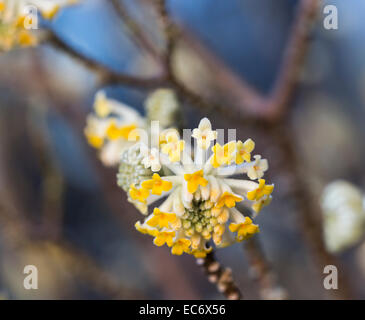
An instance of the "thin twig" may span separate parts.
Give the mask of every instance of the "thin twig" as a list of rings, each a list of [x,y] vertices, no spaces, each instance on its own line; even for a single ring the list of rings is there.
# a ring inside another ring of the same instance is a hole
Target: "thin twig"
[[[185,43],[200,59],[203,64],[207,66],[210,74],[215,76],[209,78],[214,86],[223,94],[227,101],[230,101],[229,107],[223,104],[218,106],[216,103],[205,98],[200,97],[200,100],[205,100],[205,104],[213,105],[217,111],[228,115],[227,108],[233,108],[235,112],[231,112],[236,118],[245,119],[249,118],[251,119],[260,117],[260,111],[266,103],[266,98],[262,95],[241,77],[239,76],[227,66],[225,62],[215,54],[194,35],[187,27],[179,26],[181,41]],[[200,96],[200,94],[196,93],[195,94]],[[203,105],[199,104],[198,107]],[[191,91],[194,89],[188,89]]]
[[[346,299],[350,299],[353,294],[351,287],[347,279],[344,267],[336,257],[327,251],[324,242],[323,235],[322,216],[318,201],[313,195],[307,181],[307,177],[304,171],[305,166],[300,159],[294,140],[294,135],[288,124],[284,125],[276,125],[271,128],[269,133],[275,140],[282,153],[286,156],[285,168],[291,174],[292,180],[291,192],[296,201],[298,214],[298,224],[302,234],[303,238],[307,243],[316,266],[319,275],[323,275],[323,270],[326,265],[335,265],[339,271],[339,286],[338,290],[330,290],[327,292],[335,298]]]
[[[232,277],[232,273],[231,269],[223,267],[216,259],[213,251],[207,254],[206,258],[201,259],[197,259],[197,264],[201,266],[204,270],[207,276],[209,281],[217,286],[218,291],[220,291],[227,299],[234,300],[239,300],[243,297],[241,293],[234,281]]]
[[[168,13],[166,0],[153,0],[155,1],[159,19],[161,23],[164,36],[166,45],[164,57],[165,59],[165,63],[167,68],[168,76],[173,76],[173,57],[175,48],[178,40],[178,36],[179,32],[175,25],[170,18]]]
[[[291,97],[293,96],[300,74],[304,62],[307,55],[311,32],[318,13],[319,0],[301,0],[301,1],[297,10],[297,15],[282,61],[280,71],[270,96],[269,105],[265,109],[265,117],[274,120],[279,118],[285,115],[285,112],[289,105]]]
[[[240,118],[260,118],[258,119],[274,122],[283,116],[297,85],[301,68],[305,59],[309,43],[311,31],[317,15],[319,0],[302,0],[298,6],[296,18],[285,51],[282,64],[270,94],[267,98],[258,92],[247,83],[242,77],[238,77],[235,73],[226,66],[224,62],[220,59],[208,49],[189,32],[172,21],[166,14],[166,10],[162,12],[165,14],[163,20],[167,20],[170,29],[178,30],[170,36],[173,40],[174,34],[178,34],[200,57],[202,62],[206,63],[214,76],[214,82],[222,91],[227,93],[227,99],[234,101],[233,107],[240,110]],[[211,103],[200,96],[199,100],[195,99],[195,101],[200,101],[205,100],[204,104],[200,103],[196,105],[200,107]],[[227,108],[220,107],[218,111],[224,111],[226,114]],[[164,0],[158,0],[159,4]]]
[[[269,299],[280,300],[288,299],[288,294],[286,290],[277,283],[277,277],[266,258],[264,253],[258,240],[254,237],[245,242],[244,245],[245,250],[250,266],[254,279],[258,282],[260,289],[260,294],[261,298],[265,299]]]
[[[49,30],[50,33],[48,39],[47,37],[47,42],[56,48],[66,53],[89,69],[94,71],[101,79],[104,84],[122,84],[128,86],[133,86],[147,88],[155,88],[161,86],[163,86],[166,82],[164,75],[161,75],[149,77],[142,77],[131,75],[129,75],[114,71],[102,64],[82,54],[78,51],[69,45],[60,37],[55,33],[53,31]]]
[[[131,15],[130,15],[123,2],[123,0],[111,0],[111,4],[114,6],[115,11],[126,26],[132,37],[131,38],[137,42],[140,46],[142,48],[153,57],[156,62],[163,68],[163,60],[161,57],[162,55],[151,42],[150,39],[141,27]]]
[[[42,215],[42,232],[53,238],[59,238],[62,232],[63,206],[63,195],[65,186],[63,177],[60,171],[56,166],[52,158],[48,139],[49,135],[48,128],[46,124],[46,116],[45,111],[40,108],[29,108],[28,113],[32,113],[33,118],[36,115],[37,124],[35,126],[35,120],[29,116],[27,131],[30,141],[31,146],[35,150],[35,154],[41,173],[42,180],[41,187],[42,201],[41,205]],[[34,59],[36,65],[38,59]]]

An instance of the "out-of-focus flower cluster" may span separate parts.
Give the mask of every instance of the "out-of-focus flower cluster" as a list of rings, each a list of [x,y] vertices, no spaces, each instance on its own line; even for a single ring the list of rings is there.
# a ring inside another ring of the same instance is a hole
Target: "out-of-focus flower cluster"
[[[355,186],[345,181],[339,180],[331,183],[324,189],[321,202],[323,212],[324,224],[324,232],[325,242],[328,250],[332,252],[340,252],[358,243],[364,235],[365,227],[365,220],[364,197],[361,191]]]
[[[147,98],[145,105],[146,117],[144,117],[133,108],[122,103],[112,99],[108,99],[103,91],[99,91],[96,95],[94,105],[94,112],[87,117],[87,125],[84,132],[90,145],[99,150],[101,161],[108,166],[119,165],[124,151],[130,148],[138,142],[142,140],[147,142],[151,132],[151,124],[158,119],[164,119],[158,124],[163,128],[168,127],[179,121],[179,107],[175,96],[172,91],[165,89],[158,89]],[[126,155],[122,157],[126,158]]]
[[[251,217],[243,215],[236,207],[236,203],[243,203],[256,214],[266,205],[271,202],[271,196],[274,186],[266,183],[263,177],[269,163],[259,155],[251,156],[256,144],[249,138],[245,141],[233,140],[225,144],[214,143],[219,138],[216,130],[212,129],[211,123],[206,117],[201,120],[198,127],[194,129],[186,139],[184,129],[184,141],[180,136],[180,132],[171,125],[178,120],[178,103],[172,91],[165,89],[160,89],[150,95],[146,101],[146,111],[148,118],[144,118],[133,109],[115,101],[107,99],[101,91],[97,94],[94,107],[95,114],[89,116],[85,133],[90,144],[99,149],[103,163],[110,165],[119,162],[118,185],[127,192],[129,200],[146,216],[144,222],[137,222],[135,226],[138,231],[154,237],[154,244],[158,246],[166,245],[170,247],[173,254],[180,255],[185,252],[197,257],[204,257],[212,250],[207,242],[211,241],[218,247],[224,247],[247,239],[259,231],[258,225],[254,224]],[[162,130],[155,131],[152,120],[157,121],[162,118]],[[187,141],[195,139],[194,150]],[[242,179],[244,174],[250,179]],[[143,137],[145,131],[147,137]]]
[[[33,46],[38,43],[38,39],[34,32],[38,25],[38,11],[44,19],[52,19],[63,6],[74,4],[79,0],[0,0],[0,51],[6,51],[18,47],[24,47]]]

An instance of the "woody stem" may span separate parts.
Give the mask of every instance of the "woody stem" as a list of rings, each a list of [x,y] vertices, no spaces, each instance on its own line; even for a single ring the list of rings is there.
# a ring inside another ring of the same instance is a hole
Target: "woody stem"
[[[202,267],[208,278],[211,283],[215,284],[219,292],[221,292],[227,299],[232,300],[239,300],[242,298],[242,294],[234,281],[232,277],[232,273],[231,269],[224,267],[215,259],[214,251],[210,251],[205,258],[201,259],[197,259],[197,264]]]

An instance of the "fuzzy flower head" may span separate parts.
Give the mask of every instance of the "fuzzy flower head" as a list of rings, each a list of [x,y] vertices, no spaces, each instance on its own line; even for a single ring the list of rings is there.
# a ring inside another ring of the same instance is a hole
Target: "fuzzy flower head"
[[[77,0],[0,0],[0,51],[7,51],[17,47],[24,47],[35,46],[38,42],[38,35],[35,31],[38,27],[38,13],[45,19],[50,19],[54,18],[60,9],[65,6],[77,3]]]
[[[87,117],[87,125],[84,132],[89,144],[95,148],[100,150],[100,157],[103,163],[109,166],[119,163],[121,157],[123,152],[138,142],[140,138],[138,128],[145,128],[145,122],[141,115],[132,108],[124,104],[114,100],[108,99],[103,91],[99,91],[96,95],[94,105],[94,113]]]
[[[327,249],[332,252],[340,252],[357,244],[363,238],[365,227],[365,219],[364,196],[360,189],[348,182],[342,180],[338,180],[327,185],[323,192],[321,199],[321,203],[323,215],[324,237]]]
[[[179,123],[182,117],[180,107],[174,91],[170,89],[160,88],[150,93],[145,102],[146,118],[147,116],[148,121],[160,121],[160,126],[166,128],[170,127],[174,125],[180,126]]]
[[[142,157],[142,165],[147,169],[157,172],[161,170],[161,166],[159,158],[159,146],[163,147],[164,152],[170,156],[172,160],[178,161],[180,153],[184,146],[176,135],[177,130],[172,128],[165,130],[165,125],[174,121],[172,114],[176,113],[179,106],[172,91],[167,89],[159,89],[150,94],[145,101],[147,118],[140,115],[135,109],[115,100],[107,98],[103,91],[97,92],[94,102],[94,112],[87,117],[87,124],[84,132],[89,144],[95,148],[100,150],[100,158],[105,165],[111,166],[119,164],[124,151],[139,142],[139,153]],[[153,136],[155,131],[157,131],[157,140],[152,148],[144,147],[149,143],[149,139]],[[159,141],[159,136],[160,128],[166,134],[163,141]],[[171,117],[170,121],[165,120],[169,117]]]
[[[149,170],[147,176],[145,171],[140,177],[134,179],[128,187],[124,175],[119,174],[118,181],[128,193],[129,199],[138,207],[143,206],[145,215],[151,210],[144,221],[136,223],[136,229],[141,232],[152,236],[156,245],[166,245],[170,247],[173,254],[180,255],[184,253],[191,254],[198,258],[205,257],[211,249],[209,242],[213,243],[218,247],[224,247],[245,240],[259,232],[259,228],[250,217],[243,215],[237,208],[237,204],[242,204],[257,214],[264,206],[270,203],[274,186],[267,183],[262,177],[268,168],[267,161],[256,155],[253,162],[250,158],[254,148],[254,142],[250,139],[243,142],[239,141],[231,141],[223,145],[213,142],[216,138],[216,134],[212,129],[210,121],[205,117],[193,132],[195,147],[194,152],[190,152],[176,130],[165,130],[160,135],[160,149],[151,149],[146,146],[137,150],[135,146],[136,158],[144,170]],[[160,165],[152,169],[152,161],[158,156]],[[125,164],[121,163],[120,172],[125,169]],[[162,204],[156,206],[157,201]]]

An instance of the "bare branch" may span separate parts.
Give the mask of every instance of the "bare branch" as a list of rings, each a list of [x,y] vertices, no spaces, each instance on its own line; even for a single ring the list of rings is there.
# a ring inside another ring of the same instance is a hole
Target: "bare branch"
[[[66,53],[89,69],[93,71],[100,76],[104,84],[122,84],[128,86],[132,86],[146,88],[154,88],[158,87],[162,85],[166,82],[164,76],[149,77],[141,77],[119,73],[114,71],[94,60],[85,56],[70,46],[62,39],[57,35],[54,32],[50,31],[50,35],[47,39],[47,42],[56,48],[61,50]]]
[[[329,290],[328,293],[339,299],[349,299],[352,295],[351,287],[347,279],[344,266],[342,267],[340,261],[332,254],[327,251],[324,242],[322,231],[322,216],[320,207],[317,199],[313,197],[310,187],[308,186],[306,173],[302,170],[305,166],[300,159],[293,137],[294,135],[288,125],[274,125],[268,132],[274,139],[281,151],[285,156],[285,168],[292,177],[292,184],[291,189],[293,193],[292,195],[296,202],[298,214],[298,225],[301,231],[304,240],[308,246],[316,267],[318,274],[323,275],[323,268],[327,265],[334,265],[341,271],[339,275],[339,290]]]
[[[310,42],[310,35],[318,12],[319,0],[302,0],[299,5],[296,21],[293,27],[284,55],[281,68],[270,97],[269,104],[264,110],[266,113],[265,117],[275,119],[282,117],[287,109],[296,87],[300,73],[302,67],[308,50],[308,46]]]
[[[268,262],[257,238],[252,238],[245,242],[244,246],[247,257],[250,264],[251,270],[255,279],[258,283],[260,288],[260,294],[261,298],[266,299],[283,300],[288,298],[288,294],[285,289],[278,285],[277,281],[277,277]]]
[[[241,293],[234,281],[232,277],[231,269],[223,267],[216,259],[212,250],[204,259],[197,259],[197,264],[201,266],[204,270],[207,276],[209,281],[216,284],[218,291],[222,292],[227,299],[234,300],[240,300],[242,297]]]
[[[123,0],[111,0],[111,4],[112,4],[116,12],[119,16],[128,29],[131,35],[132,40],[134,40],[144,49],[149,53],[160,66],[163,67],[163,62],[162,55],[156,48],[149,39],[149,38],[141,27],[129,13],[124,4],[123,5]]]
[[[156,4],[157,12],[161,23],[166,44],[166,51],[164,55],[166,65],[168,73],[173,77],[173,58],[174,50],[176,46],[178,39],[179,30],[170,18],[168,13],[167,8],[166,0],[154,0]]]
[[[227,99],[234,101],[233,106],[240,111],[241,118],[250,117],[272,122],[283,116],[297,85],[301,68],[305,59],[310,38],[310,34],[315,20],[319,2],[318,0],[301,0],[297,10],[297,16],[285,50],[282,65],[279,72],[270,95],[266,97],[259,93],[246,82],[243,78],[239,77],[231,70],[226,66],[224,62],[198,40],[185,28],[179,26],[168,17],[165,9],[160,9],[160,15],[168,28],[178,30],[166,39],[174,40],[174,34],[178,33],[182,40],[186,42],[209,68],[214,76],[214,81],[218,88],[227,93]],[[160,5],[163,8],[164,0],[156,0]],[[227,108],[219,108],[218,111],[226,112]],[[207,100],[201,96],[199,100]],[[199,108],[204,104],[197,104]],[[205,101],[207,105],[210,102]]]
[[[222,93],[225,93],[227,100],[232,101],[233,108],[238,111],[241,119],[249,117],[250,118],[257,118],[257,114],[261,114],[260,113],[266,103],[266,99],[252,87],[243,79],[234,73],[223,61],[204,45],[186,28],[180,27],[181,38],[200,58],[203,63],[207,65],[212,75],[214,75],[213,82]],[[211,102],[205,102],[214,107],[218,111],[227,114],[227,106],[221,105]],[[200,97],[201,100],[207,100],[207,99]],[[237,113],[233,116],[237,117]],[[187,86],[185,91],[188,90]],[[189,91],[193,91],[190,88]]]

